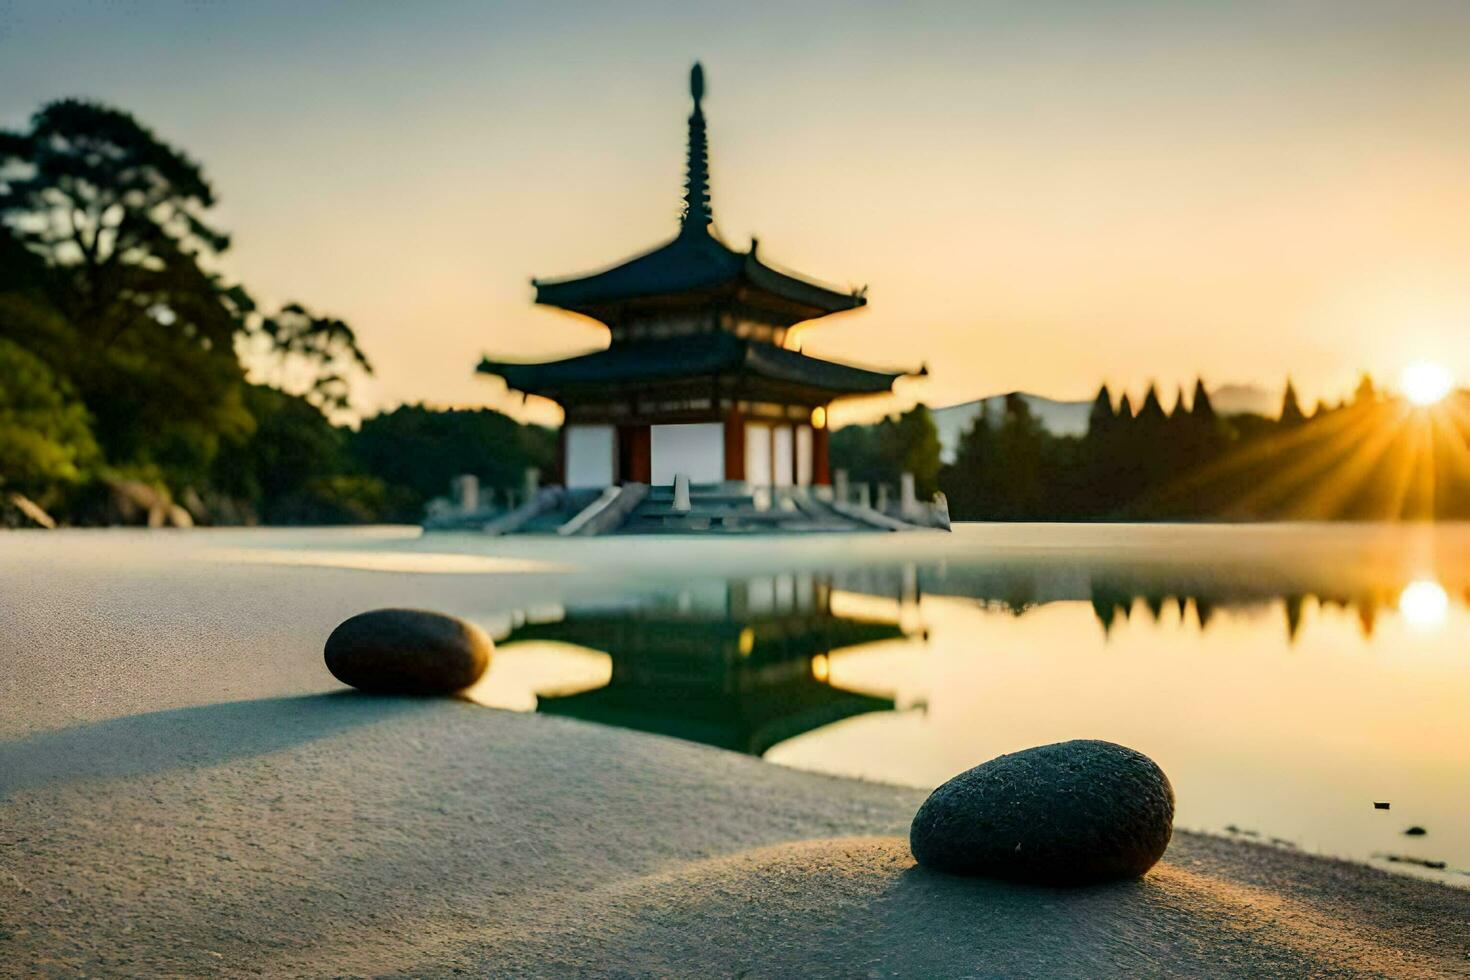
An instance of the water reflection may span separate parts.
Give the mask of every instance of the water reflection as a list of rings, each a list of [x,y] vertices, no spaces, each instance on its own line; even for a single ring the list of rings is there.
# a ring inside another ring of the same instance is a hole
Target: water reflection
[[[516,616],[503,635],[479,700],[702,742],[817,771],[928,788],[987,757],[1075,736],[1104,738],[1143,748],[1161,762],[1179,791],[1179,824],[1470,884],[1470,721],[1461,708],[1470,697],[1464,582],[1452,575],[1356,566],[1222,568],[1201,560],[1167,565],[1100,559],[902,562],[686,583],[670,590]],[[1428,829],[1425,835],[1403,836],[1411,824]],[[1392,800],[1392,811],[1374,809],[1375,800]]]
[[[1018,616],[1051,603],[1079,600],[1088,602],[1106,637],[1118,623],[1143,616],[1155,623],[1184,623],[1202,632],[1209,630],[1219,614],[1231,612],[1255,615],[1276,610],[1288,641],[1297,639],[1308,607],[1343,610],[1355,617],[1363,637],[1371,639],[1384,611],[1396,611],[1417,630],[1427,632],[1444,628],[1452,599],[1443,585],[1432,577],[1419,578],[1399,587],[1393,578],[1343,585],[1326,576],[1314,581],[1297,577],[1288,580],[1196,573],[1189,575],[1160,568],[1090,569],[1067,566],[1028,569],[990,563],[971,567],[951,565],[878,567],[847,571],[834,579],[841,589],[872,595],[947,596],[973,600],[986,609]]]
[[[551,642],[602,651],[612,662],[606,684],[570,693],[538,692],[536,711],[673,736],[759,756],[788,738],[864,713],[894,710],[894,699],[881,693],[835,686],[830,679],[832,660],[857,647],[909,636],[896,620],[835,614],[830,578],[809,573],[750,578],[685,589],[673,594],[601,607],[574,607],[554,621],[519,624],[501,643],[508,654],[522,644]]]
[[[1442,628],[1447,620],[1449,601],[1446,591],[1436,581],[1425,579],[1410,583],[1399,596],[1398,609],[1410,625],[1422,632]]]

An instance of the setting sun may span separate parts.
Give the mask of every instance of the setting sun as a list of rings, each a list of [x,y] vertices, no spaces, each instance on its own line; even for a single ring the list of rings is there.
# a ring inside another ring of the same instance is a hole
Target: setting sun
[[[1425,406],[1439,402],[1448,394],[1453,386],[1453,379],[1448,369],[1440,364],[1432,362],[1416,362],[1407,366],[1400,375],[1400,386],[1404,395],[1416,405]]]

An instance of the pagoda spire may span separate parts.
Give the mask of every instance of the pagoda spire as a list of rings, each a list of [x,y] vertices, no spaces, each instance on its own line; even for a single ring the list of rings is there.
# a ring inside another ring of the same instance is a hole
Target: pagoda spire
[[[694,104],[692,113],[689,118],[688,155],[683,210],[681,221],[681,234],[707,232],[712,220],[712,210],[710,202],[706,126],[701,104],[704,93],[704,77],[701,65],[697,61],[691,69],[690,88]]]

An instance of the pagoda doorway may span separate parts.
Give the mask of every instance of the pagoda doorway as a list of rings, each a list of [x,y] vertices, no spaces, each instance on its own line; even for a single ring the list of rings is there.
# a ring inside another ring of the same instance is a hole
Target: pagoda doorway
[[[617,443],[618,455],[617,476],[620,483],[639,483],[648,484],[652,482],[650,425],[646,424],[624,424],[617,427]]]

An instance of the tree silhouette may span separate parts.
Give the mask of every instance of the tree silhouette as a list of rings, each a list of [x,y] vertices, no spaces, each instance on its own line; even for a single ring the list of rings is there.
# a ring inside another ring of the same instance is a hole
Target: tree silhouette
[[[1197,419],[1207,419],[1212,423],[1217,419],[1213,404],[1202,378],[1197,378],[1194,390],[1191,410],[1191,414]]]
[[[1288,377],[1283,397],[1282,409],[1279,416],[1281,424],[1290,426],[1299,424],[1305,420],[1293,383]]]
[[[939,481],[945,489],[951,512],[958,519],[975,519],[991,516],[996,502],[1000,457],[988,401],[982,401],[980,409],[969,429],[962,434],[958,444],[954,463],[941,471]]]
[[[94,418],[98,440],[112,463],[157,468],[184,483],[202,479],[221,442],[247,439],[253,421],[243,402],[244,372],[236,347],[258,339],[265,353],[304,362],[317,402],[331,407],[346,404],[343,370],[370,370],[350,329],[342,322],[310,315],[298,303],[266,318],[242,285],[226,282],[213,266],[231,242],[208,218],[216,195],[199,164],[158,137],[129,113],[93,102],[64,100],[42,106],[25,131],[0,133],[0,219],[12,241],[41,262],[44,271],[34,282],[68,327],[70,341],[47,354],[53,368],[75,385]]]
[[[1101,436],[1111,432],[1118,417],[1113,405],[1111,393],[1105,382],[1100,388],[1094,400],[1089,415],[1089,432]]]
[[[1136,421],[1143,425],[1150,426],[1160,426],[1167,418],[1154,384],[1150,384],[1143,403],[1136,417]]]

